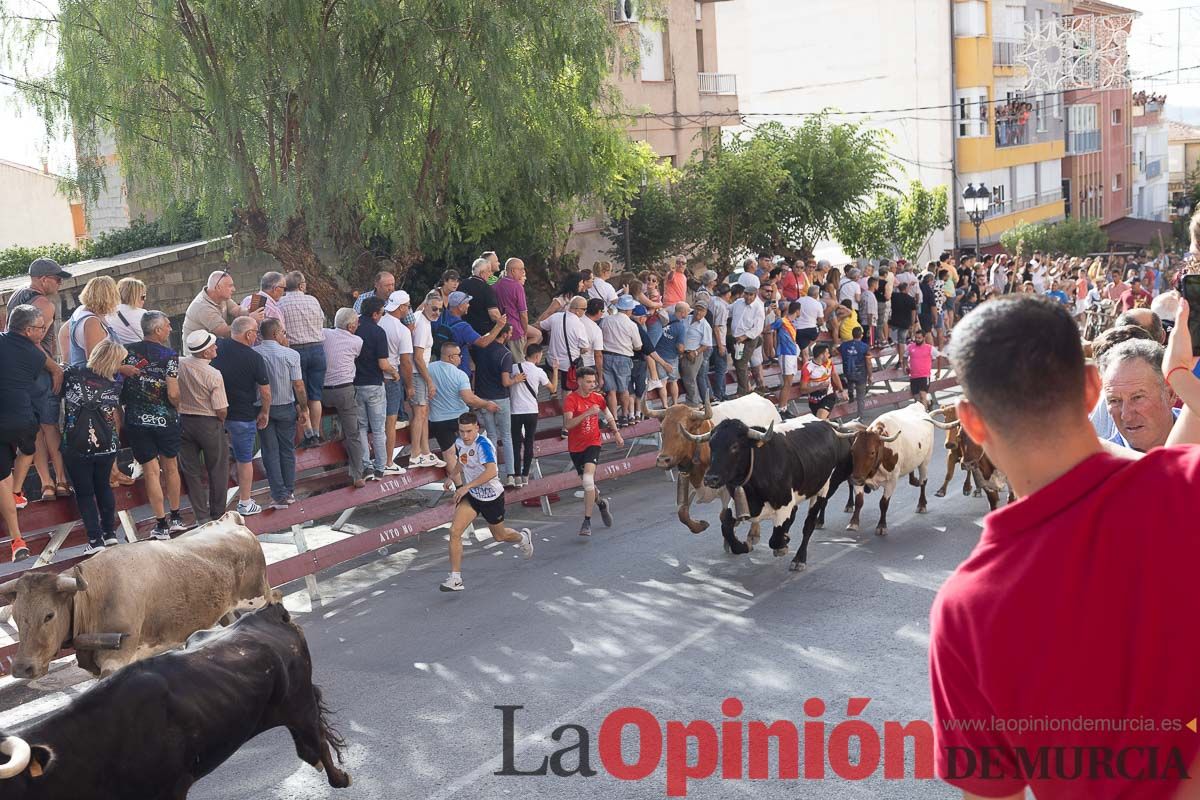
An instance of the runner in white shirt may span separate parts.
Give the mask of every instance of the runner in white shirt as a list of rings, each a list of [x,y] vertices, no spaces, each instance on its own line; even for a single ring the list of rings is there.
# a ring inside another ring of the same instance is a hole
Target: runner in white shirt
[[[438,589],[448,592],[461,591],[465,588],[461,578],[462,546],[461,535],[477,516],[483,517],[496,541],[519,543],[523,554],[527,559],[533,555],[532,535],[528,528],[517,531],[504,526],[505,511],[504,488],[499,479],[495,445],[481,432],[476,414],[468,412],[459,417],[459,434],[447,463],[447,476],[444,483],[445,491],[454,491],[455,514],[452,521],[449,546],[450,574]]]

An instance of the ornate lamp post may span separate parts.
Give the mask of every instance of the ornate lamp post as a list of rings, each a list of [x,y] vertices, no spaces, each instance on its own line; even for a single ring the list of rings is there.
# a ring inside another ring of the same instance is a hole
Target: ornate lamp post
[[[989,211],[991,204],[991,195],[985,184],[980,184],[978,190],[970,183],[962,195],[964,208],[970,220],[974,224],[976,235],[976,256],[980,255],[981,248],[980,241],[980,228]]]

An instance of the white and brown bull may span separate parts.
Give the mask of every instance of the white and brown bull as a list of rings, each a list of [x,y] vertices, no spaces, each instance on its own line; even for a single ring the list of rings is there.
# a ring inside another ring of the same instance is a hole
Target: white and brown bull
[[[963,454],[959,444],[959,434],[962,428],[958,426],[955,431],[948,431],[945,441],[945,447],[947,451],[945,476],[943,484],[935,493],[935,497],[945,497],[950,483],[953,478],[956,466],[963,462]],[[939,415],[947,423],[953,424],[957,423],[957,407],[953,405],[948,405],[935,410],[932,415]],[[972,484],[972,472],[964,466],[964,480],[962,492],[964,496],[970,495]],[[979,489],[975,488],[975,494],[979,497]]]
[[[954,463],[960,463],[966,476],[963,488],[964,497],[969,494],[971,481],[975,483],[975,496],[979,497],[981,489],[986,496],[992,511],[999,507],[999,496],[1002,489],[1007,489],[1009,504],[1014,500],[1014,493],[1004,474],[993,464],[981,445],[975,442],[962,428],[957,419],[957,410],[955,406],[948,406],[935,411],[948,423],[946,445],[949,452],[947,459],[947,475],[943,485],[935,495],[942,497],[953,475]]]
[[[21,636],[12,665],[13,677],[31,679],[46,674],[50,662],[62,647],[75,646],[78,664],[96,676],[107,676],[129,663],[180,645],[193,633],[232,619],[232,611],[262,606],[272,599],[262,547],[237,512],[230,512],[190,534],[171,541],[144,541],[106,550],[77,565],[71,574],[27,573],[0,586],[0,604],[12,603],[12,615]],[[92,649],[105,647],[104,638],[113,649]]]
[[[730,505],[731,495],[723,489],[710,489],[702,481],[712,459],[707,441],[697,442],[692,437],[709,433],[724,419],[740,419],[748,425],[766,428],[779,425],[781,419],[775,404],[756,393],[723,402],[714,407],[706,400],[704,409],[694,409],[680,403],[663,410],[650,409],[642,403],[643,414],[661,421],[661,447],[655,466],[662,470],[678,470],[677,493],[677,512],[679,520],[693,533],[701,533],[709,527],[709,522],[692,520],[690,509],[693,502],[704,504],[720,498],[724,510]],[[754,522],[747,540],[752,544],[759,539],[758,523]],[[743,502],[739,504],[737,517],[744,519],[748,514]]]
[[[847,530],[859,530],[864,491],[882,488],[883,494],[880,500],[880,518],[876,531],[877,535],[887,535],[887,511],[900,476],[908,474],[910,484],[921,488],[917,513],[927,513],[926,487],[934,440],[933,427],[949,428],[954,426],[933,420],[919,401],[906,407],[883,414],[868,426],[857,424],[838,431],[838,436],[852,440],[853,471],[851,481],[855,488],[855,507]]]

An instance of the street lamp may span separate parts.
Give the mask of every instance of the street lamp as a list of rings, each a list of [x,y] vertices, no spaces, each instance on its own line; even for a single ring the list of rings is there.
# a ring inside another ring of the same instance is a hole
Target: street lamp
[[[969,184],[962,196],[964,208],[970,220],[974,224],[976,235],[976,255],[979,256],[981,251],[980,238],[980,228],[990,208],[991,202],[991,195],[985,184],[981,183],[979,189],[975,188],[973,184]]]

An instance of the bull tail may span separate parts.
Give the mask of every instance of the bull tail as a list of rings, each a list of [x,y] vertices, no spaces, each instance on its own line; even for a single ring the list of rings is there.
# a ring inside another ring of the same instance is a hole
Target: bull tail
[[[317,713],[320,731],[322,738],[328,745],[336,757],[339,764],[344,764],[344,752],[347,747],[344,737],[340,733],[331,723],[332,710],[325,701],[319,687],[313,685],[314,700],[317,707]]]

